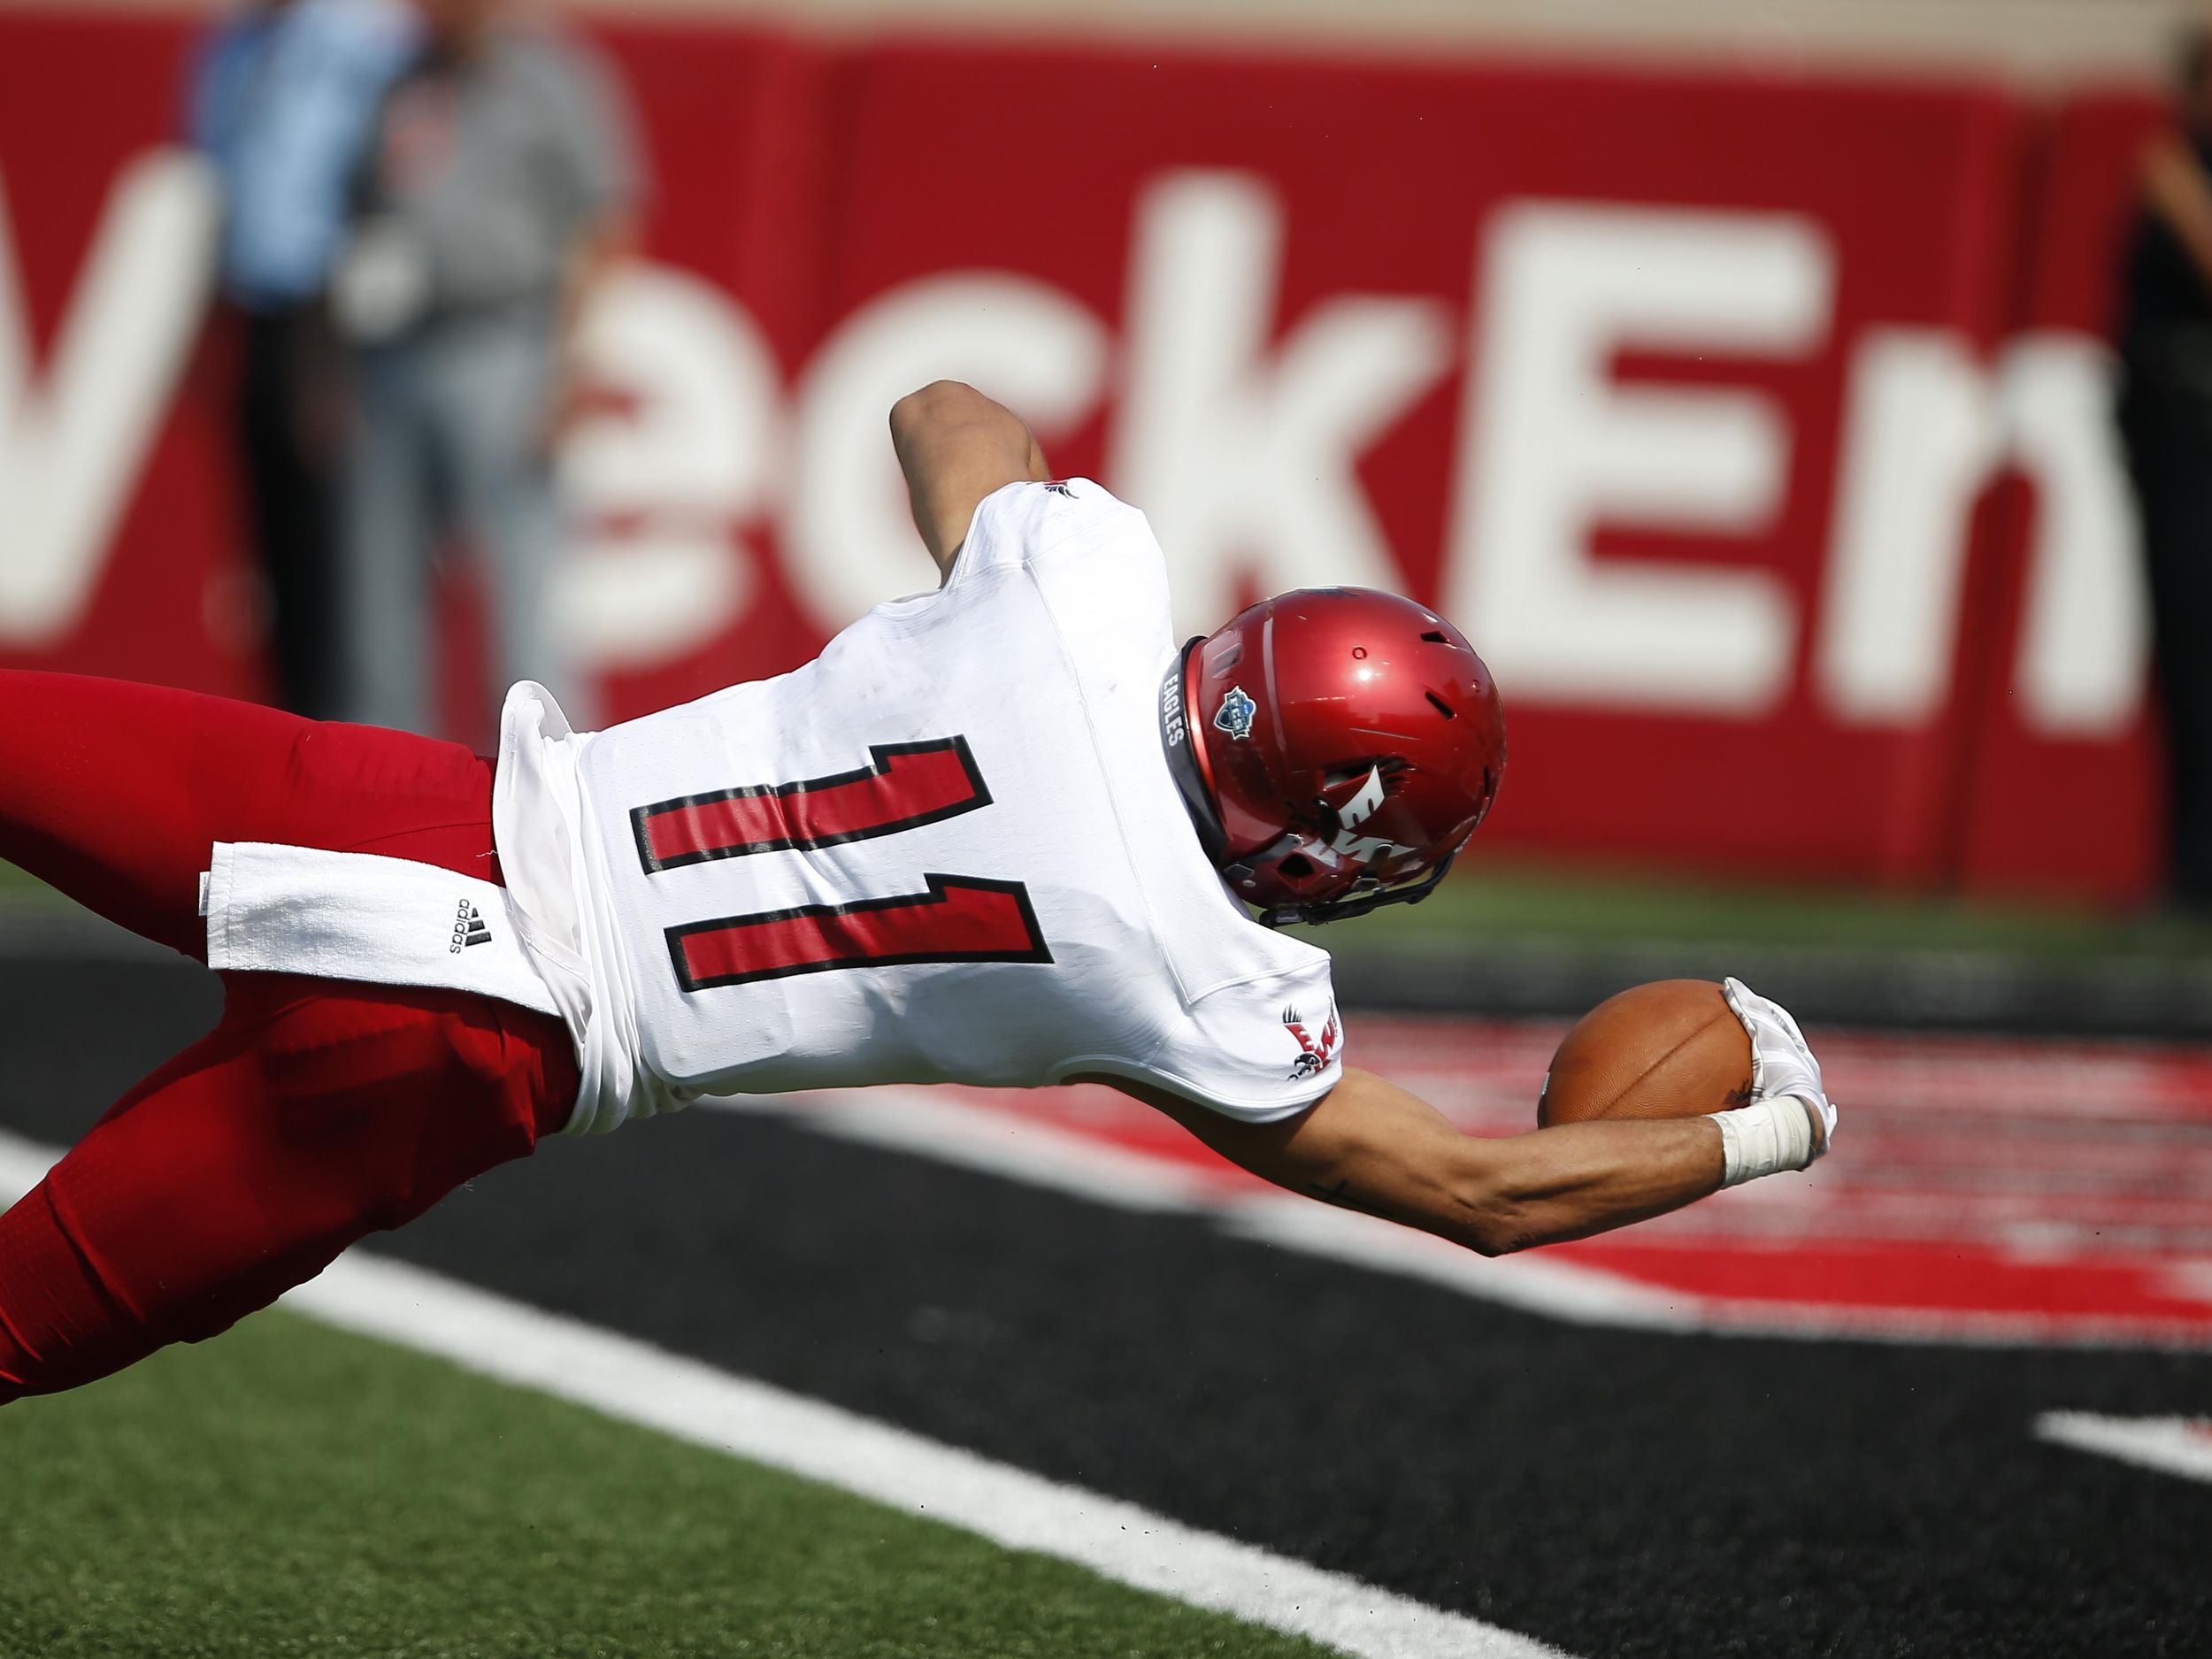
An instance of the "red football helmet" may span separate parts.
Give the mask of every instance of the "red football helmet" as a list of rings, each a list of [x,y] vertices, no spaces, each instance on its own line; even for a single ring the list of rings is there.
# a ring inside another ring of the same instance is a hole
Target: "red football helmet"
[[[1463,636],[1441,617],[1407,599],[1369,588],[1299,589],[1248,608],[1211,635],[1190,641],[1162,691],[1163,730],[1171,765],[1210,855],[1238,896],[1259,908],[1267,925],[1334,920],[1427,895],[1488,810],[1498,789],[1506,754],[1502,709],[1491,674]]]

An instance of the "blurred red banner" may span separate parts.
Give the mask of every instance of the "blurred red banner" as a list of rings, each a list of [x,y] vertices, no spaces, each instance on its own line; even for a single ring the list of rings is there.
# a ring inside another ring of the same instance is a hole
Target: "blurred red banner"
[[[1356,581],[1411,592],[1451,613],[1497,670],[1512,722],[1512,764],[1486,841],[1604,858],[1865,881],[2139,897],[2154,875],[2155,818],[2143,733],[2144,633],[2129,510],[2108,422],[2104,314],[2145,99],[2087,99],[2047,112],[1980,82],[1327,63],[1249,56],[887,42],[850,50],[704,26],[610,27],[653,160],[647,254],[589,319],[587,349],[610,394],[564,457],[576,528],[563,579],[565,618],[617,718],[798,663],[863,609],[926,580],[884,430],[890,401],[939,374],[972,380],[1029,415],[1061,472],[1094,475],[1147,511],[1173,564],[1184,627],[1201,632],[1248,596],[1293,585]],[[168,143],[189,36],[173,19],[4,16],[0,34],[0,657],[242,692],[263,684],[224,448],[219,355],[196,345],[214,201]]]

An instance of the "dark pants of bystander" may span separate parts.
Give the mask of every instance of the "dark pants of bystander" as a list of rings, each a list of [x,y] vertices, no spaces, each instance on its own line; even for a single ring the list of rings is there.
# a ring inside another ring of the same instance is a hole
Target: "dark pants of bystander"
[[[2132,365],[2119,404],[2119,426],[2137,499],[2153,619],[2154,671],[2162,709],[2169,789],[2172,888],[2175,900],[2193,909],[2212,910],[2212,362],[2200,381],[2186,360]]]

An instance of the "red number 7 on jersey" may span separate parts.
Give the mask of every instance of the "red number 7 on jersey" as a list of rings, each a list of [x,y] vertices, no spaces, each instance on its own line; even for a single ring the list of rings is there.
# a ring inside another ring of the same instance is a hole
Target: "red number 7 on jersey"
[[[723,918],[665,930],[675,975],[687,993],[797,974],[861,967],[958,962],[1051,962],[1026,889],[1021,883],[926,873],[924,893]],[[992,798],[964,736],[870,748],[871,765],[853,772],[772,786],[751,786],[666,801],[631,810],[633,830],[643,869],[650,875],[703,862],[780,850],[802,850],[895,833],[987,807]]]

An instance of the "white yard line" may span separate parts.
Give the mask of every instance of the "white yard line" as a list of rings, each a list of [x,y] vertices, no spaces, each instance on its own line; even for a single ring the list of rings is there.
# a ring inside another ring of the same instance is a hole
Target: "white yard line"
[[[1065,1559],[1120,1583],[1323,1643],[1363,1659],[1562,1659],[1558,1648],[1246,1544],[1185,1526],[1132,1504],[1049,1480],[889,1425],[395,1262],[350,1251],[321,1276],[286,1295],[284,1305],[324,1323],[443,1357],[472,1371],[551,1394],[700,1446],[777,1467],[1015,1548]],[[0,1195],[12,1200],[34,1184],[59,1153],[0,1132]]]
[[[1578,1325],[1659,1333],[1966,1346],[2098,1346],[2204,1348],[2203,1328],[2177,1320],[2166,1328],[2140,1318],[2052,1318],[2005,1311],[1861,1309],[1840,1303],[1734,1301],[1637,1280],[1548,1252],[1486,1260],[1416,1232],[1279,1191],[1240,1189],[1178,1161],[1116,1146],[1051,1124],[970,1104],[937,1090],[890,1087],[811,1095],[710,1098],[700,1105],[777,1118],[811,1132],[932,1160],[1125,1209],[1207,1217],[1228,1233],[1371,1271],[1417,1279],[1477,1299]]]
[[[2041,1414],[2034,1424],[2037,1438],[2176,1476],[2212,1483],[2212,1420],[2173,1417],[2122,1417],[2078,1411],[2056,1411]]]
[[[1142,1213],[1183,1213],[1219,1209],[1222,1184],[1203,1171],[1118,1147],[1056,1125],[974,1107],[927,1090],[887,1087],[814,1095],[712,1097],[700,1103],[731,1111],[776,1117],[818,1133],[918,1156]]]

